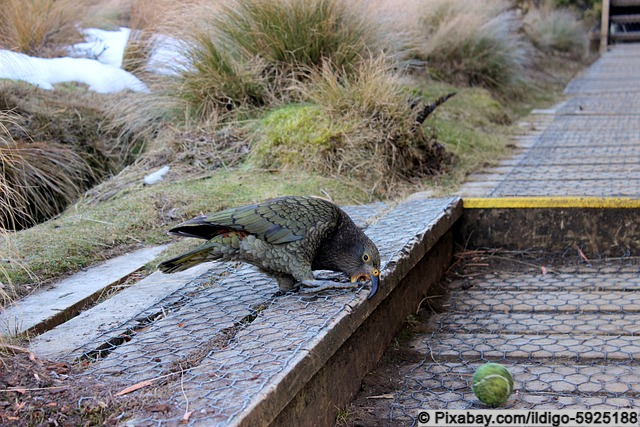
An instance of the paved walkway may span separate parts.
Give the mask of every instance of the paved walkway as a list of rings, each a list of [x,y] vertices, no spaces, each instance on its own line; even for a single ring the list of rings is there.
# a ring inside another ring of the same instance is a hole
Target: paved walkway
[[[424,361],[403,367],[404,383],[390,406],[390,425],[414,425],[419,408],[474,409],[484,408],[470,391],[471,376],[478,366],[488,360],[503,363],[515,376],[516,392],[504,407],[541,409],[636,408],[640,392],[640,266],[634,257],[589,264],[583,261],[546,265],[537,260],[524,262],[513,258],[509,268],[503,268],[505,260],[479,253],[470,264],[483,265],[481,271],[465,275],[451,284],[447,312],[432,316],[430,326],[433,332],[416,336],[409,346],[424,355]],[[632,201],[640,196],[640,45],[615,46],[566,88],[567,99],[552,109],[535,113],[515,157],[482,174],[475,175],[462,191],[462,196],[489,198],[566,196],[628,197]],[[575,250],[573,260],[580,260]]]
[[[472,176],[470,181],[461,191],[462,197],[561,196],[639,197],[640,190],[640,44],[616,46],[598,60],[585,72],[570,83],[565,91],[567,99],[551,109],[534,112],[525,135],[520,138],[516,155],[484,173]]]

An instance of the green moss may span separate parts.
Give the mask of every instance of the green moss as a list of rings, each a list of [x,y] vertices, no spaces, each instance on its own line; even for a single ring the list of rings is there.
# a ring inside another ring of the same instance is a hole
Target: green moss
[[[338,123],[331,120],[330,116],[319,107],[314,105],[291,105],[269,112],[259,121],[255,130],[256,138],[250,161],[260,167],[272,169],[277,168],[301,167],[307,170],[311,167],[323,167],[334,149],[337,141],[343,138],[348,129],[348,125],[343,122]]]
[[[445,195],[457,190],[467,175],[488,166],[495,165],[510,152],[509,145],[510,126],[514,114],[508,109],[487,90],[482,88],[460,88],[442,83],[429,82],[428,86],[421,87],[423,96],[428,99],[434,99],[447,93],[456,92],[455,96],[439,107],[436,111],[424,124],[434,130],[438,140],[454,157],[454,164],[447,174],[425,181],[425,185],[435,191],[436,195]]]
[[[480,126],[485,127],[495,125],[509,125],[512,121],[512,113],[486,89],[482,88],[458,88],[454,86],[442,83],[429,82],[420,88],[426,99],[434,99],[447,93],[453,92],[457,93],[444,104],[438,108],[434,114],[438,120],[442,119],[446,120],[449,119],[456,120],[465,125],[470,126]]]

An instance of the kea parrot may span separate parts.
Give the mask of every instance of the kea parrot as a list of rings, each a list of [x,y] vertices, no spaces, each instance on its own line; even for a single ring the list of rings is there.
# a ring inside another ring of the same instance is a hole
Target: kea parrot
[[[372,298],[378,290],[380,270],[380,255],[376,246],[340,207],[329,201],[321,198],[301,196],[285,196],[246,206],[232,208],[215,213],[200,216],[182,223],[168,231],[174,235],[201,238],[208,241],[195,249],[159,264],[158,268],[165,273],[182,271],[200,263],[216,260],[227,261],[242,261],[256,266],[261,270],[275,278],[281,291],[286,292],[299,285],[315,291],[352,287],[354,283],[371,279],[371,289],[368,299]],[[351,284],[341,284],[329,281],[315,279],[312,270],[330,270],[345,273],[350,279]]]

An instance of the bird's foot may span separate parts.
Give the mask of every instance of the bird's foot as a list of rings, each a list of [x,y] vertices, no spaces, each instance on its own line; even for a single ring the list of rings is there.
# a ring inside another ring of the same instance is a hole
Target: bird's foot
[[[336,282],[329,280],[319,280],[316,279],[312,280],[305,280],[300,283],[300,292],[309,292],[316,293],[321,292],[326,290],[343,289],[355,289],[359,287],[361,283],[344,283]]]

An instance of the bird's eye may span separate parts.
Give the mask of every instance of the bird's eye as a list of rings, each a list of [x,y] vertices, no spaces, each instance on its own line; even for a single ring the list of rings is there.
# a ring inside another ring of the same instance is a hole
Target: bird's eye
[[[370,256],[369,255],[365,253],[364,255],[363,253],[362,260],[365,262],[369,262],[370,258]]]

